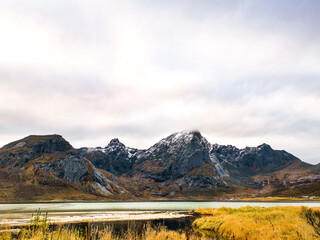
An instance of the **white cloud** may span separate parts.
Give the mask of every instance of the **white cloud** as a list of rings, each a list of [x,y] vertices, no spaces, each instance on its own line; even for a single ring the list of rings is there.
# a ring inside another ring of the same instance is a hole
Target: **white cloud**
[[[254,11],[260,8],[251,1],[244,1],[239,5],[201,1],[196,6],[188,0],[184,3],[141,1],[59,1],[52,3],[34,0],[26,2],[16,1],[0,4],[0,53],[0,127],[4,133],[0,139],[0,143],[4,144],[16,137],[31,134],[60,133],[77,147],[88,145],[104,145],[113,137],[118,137],[130,146],[146,148],[171,132],[188,129],[199,129],[210,141],[242,147],[266,142],[278,148],[286,149],[310,162],[319,162],[320,111],[318,103],[320,96],[320,44],[300,35],[304,32],[309,36],[309,29],[298,26],[299,31],[291,31],[292,25],[284,21],[290,15],[283,11],[280,19],[267,14],[259,15]],[[304,19],[309,25],[320,17]]]

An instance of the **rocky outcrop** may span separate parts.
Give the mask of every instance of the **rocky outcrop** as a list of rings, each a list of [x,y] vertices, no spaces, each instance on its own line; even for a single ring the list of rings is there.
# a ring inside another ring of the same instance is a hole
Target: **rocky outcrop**
[[[62,136],[58,135],[50,135],[40,136],[32,135],[17,141],[8,144],[4,146],[0,149],[0,165],[12,166],[17,167],[21,167],[29,161],[37,158],[44,154],[48,153],[63,152],[68,151],[74,149]]]
[[[202,175],[200,174],[193,174],[195,175],[190,175],[183,178],[184,179],[179,180],[176,182],[179,186],[193,188],[228,188],[229,186],[217,176],[210,176],[212,177]]]
[[[108,145],[104,148],[81,148],[81,152],[84,157],[88,159],[98,168],[102,169],[111,173],[117,176],[128,173],[132,168],[133,164],[137,159],[136,155],[141,152],[136,149],[127,147],[117,139],[112,139]]]
[[[40,154],[44,153],[61,152],[66,151],[72,149],[72,147],[69,142],[68,142],[60,135],[46,135],[42,136],[36,135],[31,135],[27,137],[22,139],[8,144],[2,147],[4,148],[1,149],[15,149],[24,147],[28,148],[34,152]]]
[[[247,147],[243,149],[239,149],[233,146],[229,145],[225,146],[223,145],[213,144],[211,152],[220,164],[228,169],[230,165],[238,169],[241,175],[241,171],[245,174],[256,175],[254,174],[263,173],[277,171],[292,164],[296,161],[300,161],[298,158],[290,154],[285,151],[273,150],[269,145],[265,144],[260,145],[257,147]]]
[[[90,162],[84,159],[79,155],[68,154],[63,158],[59,159],[52,162],[48,163],[35,162],[34,164],[36,168],[55,174],[58,178],[62,178],[79,186],[85,181],[92,181],[96,182],[105,187],[110,188],[109,184],[106,181],[103,175],[99,172],[96,169]]]
[[[17,172],[18,173],[23,169],[30,169],[27,171],[33,171],[33,178],[39,174],[38,171],[43,171],[41,183],[47,185],[52,185],[50,180],[53,176],[58,179],[62,179],[81,188],[86,191],[95,192],[104,196],[111,194],[111,187],[103,174],[101,174],[91,162],[82,157],[79,151],[74,149],[70,144],[59,135],[48,135],[44,136],[29,136],[25,138],[6,145],[0,149],[0,165],[9,168],[11,173]],[[45,173],[49,174],[46,181]]]

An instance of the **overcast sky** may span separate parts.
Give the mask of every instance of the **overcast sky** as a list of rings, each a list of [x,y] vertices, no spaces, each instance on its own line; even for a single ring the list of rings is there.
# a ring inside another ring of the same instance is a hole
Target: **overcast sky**
[[[62,134],[74,147],[89,146],[105,146],[114,136],[130,147],[147,148],[162,138],[174,132],[185,130],[199,130],[211,143],[230,144],[240,147],[253,146],[266,142],[276,149],[285,149],[305,161],[312,163],[320,163],[320,0],[292,0],[288,1],[270,0],[227,1],[203,0],[194,1],[164,0],[103,0],[99,1],[61,0],[50,1],[40,0],[0,0],[0,146],[31,134]]]

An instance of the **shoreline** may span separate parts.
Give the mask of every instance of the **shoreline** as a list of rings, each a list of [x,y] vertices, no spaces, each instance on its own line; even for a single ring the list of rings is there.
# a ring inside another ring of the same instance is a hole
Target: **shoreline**
[[[80,223],[90,222],[95,223],[127,221],[159,220],[160,219],[175,219],[191,217],[193,216],[193,212],[181,211],[107,211],[109,212],[103,211],[85,212],[56,212],[48,214],[47,219],[48,223],[55,225],[63,224]],[[10,214],[0,214],[0,227],[21,227],[28,226],[32,217],[32,213],[12,213]]]

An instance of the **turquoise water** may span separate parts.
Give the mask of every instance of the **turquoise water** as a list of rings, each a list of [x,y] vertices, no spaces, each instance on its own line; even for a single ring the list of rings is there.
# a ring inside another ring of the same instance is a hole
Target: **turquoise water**
[[[217,208],[224,207],[237,208],[247,206],[273,207],[274,206],[297,206],[320,207],[320,202],[225,202],[203,201],[163,201],[159,202],[152,201],[148,202],[76,202],[54,203],[30,203],[0,204],[0,212],[4,213],[33,212],[39,208],[43,211],[48,212],[66,212],[89,211],[126,211],[153,210],[157,211],[170,210],[179,210],[183,211],[194,210],[198,208]]]

